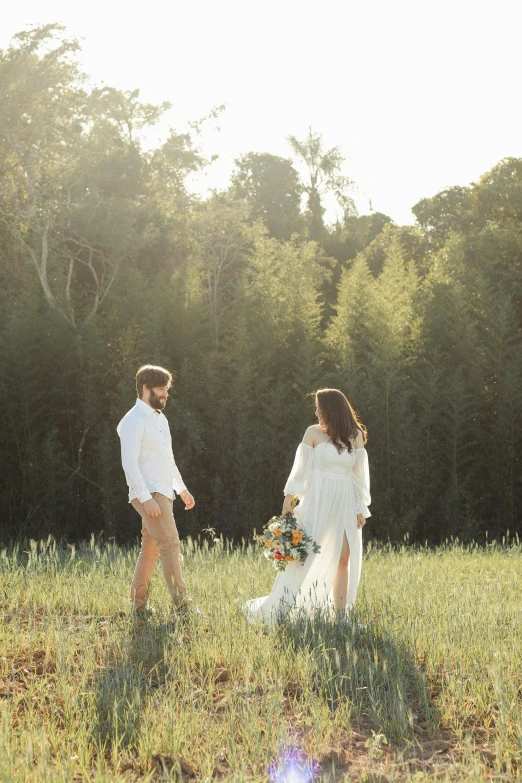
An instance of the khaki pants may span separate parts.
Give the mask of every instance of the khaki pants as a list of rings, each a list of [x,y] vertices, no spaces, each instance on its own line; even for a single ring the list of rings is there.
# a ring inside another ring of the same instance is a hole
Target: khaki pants
[[[186,603],[186,588],[181,571],[180,556],[180,542],[173,514],[173,501],[160,493],[152,493],[161,510],[161,515],[155,519],[148,515],[143,506],[136,498],[131,501],[132,505],[140,515],[142,520],[142,543],[131,587],[131,600],[134,605],[134,609],[138,611],[146,606],[149,586],[157,560],[161,556],[161,563],[165,580],[172,599],[176,607]]]

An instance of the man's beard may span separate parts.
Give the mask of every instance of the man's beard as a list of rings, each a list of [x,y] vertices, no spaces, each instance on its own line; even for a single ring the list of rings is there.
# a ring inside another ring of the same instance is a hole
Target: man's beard
[[[157,396],[152,390],[150,391],[149,404],[156,410],[163,410],[166,404],[166,400]]]

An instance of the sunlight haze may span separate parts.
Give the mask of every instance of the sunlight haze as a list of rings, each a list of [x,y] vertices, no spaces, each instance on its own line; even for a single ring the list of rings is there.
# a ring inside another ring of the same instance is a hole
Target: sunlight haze
[[[447,186],[470,184],[506,156],[522,156],[521,116],[518,102],[520,5],[504,2],[481,6],[470,2],[430,4],[407,2],[369,4],[332,1],[313,6],[295,2],[242,3],[231,0],[218,4],[209,2],[132,4],[119,2],[78,5],[62,0],[48,0],[44,3],[20,2],[3,10],[0,46],[4,49],[13,35],[32,24],[61,22],[71,35],[82,39],[81,65],[94,81],[127,90],[139,88],[142,101],[173,103],[157,133],[164,136],[169,125],[180,131],[218,105],[227,105],[218,122],[207,126],[204,136],[205,153],[219,155],[219,160],[191,184],[197,192],[226,188],[235,158],[252,150],[290,157],[289,134],[303,139],[310,124],[329,146],[339,145],[346,158],[345,172],[358,186],[353,196],[362,215],[372,209],[388,214],[398,223],[414,223],[411,207],[421,198],[431,196]]]

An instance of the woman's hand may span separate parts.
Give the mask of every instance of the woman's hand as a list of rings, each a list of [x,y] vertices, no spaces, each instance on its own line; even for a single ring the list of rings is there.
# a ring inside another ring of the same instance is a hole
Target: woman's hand
[[[292,500],[294,496],[292,495],[286,495],[284,501],[282,511],[282,515],[289,514],[293,517],[293,509],[291,503]]]
[[[363,514],[359,513],[357,516],[357,528],[359,529],[361,528],[366,524],[366,520]]]

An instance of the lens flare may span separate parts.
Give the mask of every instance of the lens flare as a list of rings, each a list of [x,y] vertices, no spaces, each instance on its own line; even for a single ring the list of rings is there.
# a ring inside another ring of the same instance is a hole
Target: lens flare
[[[269,777],[270,783],[313,783],[314,775],[313,763],[299,759],[298,754],[294,751],[289,754],[285,753],[284,765],[281,768],[281,762],[273,764],[269,770]]]

